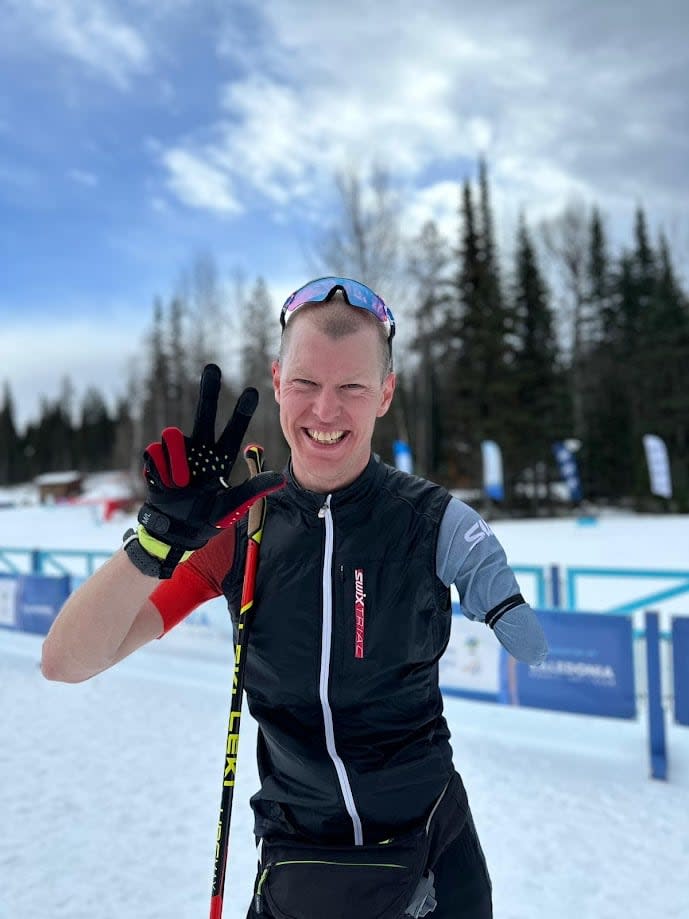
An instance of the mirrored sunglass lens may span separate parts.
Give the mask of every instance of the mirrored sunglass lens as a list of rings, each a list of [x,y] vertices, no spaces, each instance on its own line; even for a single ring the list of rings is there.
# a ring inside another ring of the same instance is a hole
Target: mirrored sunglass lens
[[[286,302],[284,309],[290,312],[292,312],[305,303],[319,300],[329,292],[333,286],[329,279],[311,282],[295,292]]]
[[[390,338],[394,332],[394,319],[381,298],[366,286],[350,279],[335,277],[327,277],[310,282],[289,296],[282,307],[281,321],[307,302],[322,302],[335,288],[340,287],[345,291],[347,298],[351,305],[365,309],[373,314],[382,322],[390,325]]]
[[[384,322],[389,321],[385,305],[379,296],[366,286],[350,282],[344,285],[348,298],[351,304],[365,308],[374,313],[378,319]]]

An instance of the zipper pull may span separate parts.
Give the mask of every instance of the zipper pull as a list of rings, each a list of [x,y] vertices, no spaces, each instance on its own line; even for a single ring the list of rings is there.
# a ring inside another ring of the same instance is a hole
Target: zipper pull
[[[328,494],[323,504],[318,513],[318,517],[322,519],[326,516],[326,513],[330,511],[330,502],[332,495]]]
[[[269,871],[270,865],[263,870],[263,871],[258,882],[254,898],[254,906],[255,912],[259,915],[263,913],[263,895],[262,890]]]

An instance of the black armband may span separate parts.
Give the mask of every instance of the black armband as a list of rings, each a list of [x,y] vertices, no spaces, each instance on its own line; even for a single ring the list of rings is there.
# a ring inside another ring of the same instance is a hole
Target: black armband
[[[512,609],[525,603],[525,601],[520,592],[507,598],[487,613],[485,617],[485,624],[494,629],[496,623],[505,613]]]

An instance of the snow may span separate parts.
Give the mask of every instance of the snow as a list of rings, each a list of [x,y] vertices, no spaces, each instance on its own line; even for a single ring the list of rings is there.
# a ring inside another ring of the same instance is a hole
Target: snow
[[[185,625],[88,683],[71,686],[46,682],[38,671],[41,638],[0,629],[0,812],[4,817],[0,841],[0,919],[193,919],[207,917],[231,684],[232,650],[225,631]],[[669,782],[650,780],[644,715],[632,722],[506,707],[448,697],[445,710],[452,730],[456,765],[462,773],[492,875],[496,919],[689,919],[689,729],[668,724]],[[689,517],[610,516],[584,527],[575,520],[491,522],[514,564],[585,564],[689,570]],[[83,507],[0,509],[0,547],[115,549],[130,521],[99,522]],[[258,787],[254,761],[255,728],[247,712],[243,719],[224,911],[226,919],[245,917],[256,868],[248,798]],[[689,615],[689,594],[675,604]]]

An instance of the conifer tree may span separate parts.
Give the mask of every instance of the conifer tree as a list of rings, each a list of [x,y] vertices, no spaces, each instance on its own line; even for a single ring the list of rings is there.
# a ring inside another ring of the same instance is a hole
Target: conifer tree
[[[411,407],[408,418],[413,419],[410,436],[416,467],[420,474],[436,479],[445,479],[447,471],[440,466],[443,429],[442,417],[439,407],[439,391],[438,372],[443,350],[441,329],[444,311],[448,301],[449,250],[434,221],[428,221],[412,244],[409,261],[413,305],[411,315],[415,332],[409,347],[410,352],[416,356],[416,366],[411,378],[409,398]]]
[[[547,470],[551,463],[551,449],[553,441],[567,435],[571,421],[567,407],[564,382],[558,366],[558,349],[553,317],[546,285],[540,270],[535,250],[523,216],[518,226],[513,291],[514,329],[516,356],[513,378],[516,400],[513,422],[514,436],[510,440],[513,467],[521,474],[522,480],[532,484],[531,496],[535,505],[538,500],[538,486],[548,486]]]
[[[579,434],[583,446],[578,457],[584,493],[589,499],[609,495],[614,487],[617,460],[616,452],[609,439],[609,431],[626,422],[626,410],[618,398],[611,399],[609,395],[617,390],[617,363],[615,355],[615,344],[617,324],[612,299],[613,273],[602,216],[599,209],[593,206],[589,226],[588,251],[583,284],[585,311],[588,320],[587,333],[580,350],[578,387],[579,403],[581,409]]]
[[[9,383],[5,382],[3,386],[3,400],[0,409],[0,484],[13,484],[20,480],[21,468],[20,440],[15,423],[14,403]]]
[[[274,468],[280,468],[287,458],[287,449],[281,433],[270,375],[271,362],[277,356],[279,325],[274,319],[277,315],[265,280],[259,276],[250,292],[243,308],[241,362],[241,387],[251,386],[257,389],[259,396],[259,404],[250,426],[250,437],[264,447],[267,462]]]
[[[686,300],[676,277],[667,239],[661,232],[655,260],[656,267],[653,291],[645,323],[645,344],[640,355],[640,363],[645,382],[642,424],[645,430],[658,434],[665,440],[671,459],[675,488],[682,502],[689,497],[689,442],[689,311]]]
[[[478,485],[481,441],[487,438],[500,441],[504,434],[506,422],[511,409],[510,382],[509,314],[502,300],[495,270],[495,259],[487,259],[481,225],[476,219],[471,187],[467,180],[462,190],[460,245],[457,254],[458,265],[453,282],[453,288],[446,326],[446,347],[443,362],[443,412],[452,433],[446,445],[446,461],[450,472],[454,467],[458,480],[465,484]]]
[[[178,296],[173,296],[168,307],[167,327],[168,373],[169,378],[168,387],[169,398],[168,402],[171,416],[177,419],[177,425],[185,429],[193,423],[194,400],[198,387],[198,378],[192,379],[189,369],[189,350],[185,320],[189,319],[186,314],[184,301]]]
[[[81,407],[81,419],[77,434],[78,451],[77,466],[82,471],[93,471],[107,469],[110,465],[114,443],[115,426],[101,392],[94,387],[89,387],[84,394]]]
[[[142,428],[143,446],[152,441],[157,440],[161,432],[170,422],[171,417],[170,406],[170,385],[169,362],[164,324],[164,310],[160,298],[156,297],[153,307],[153,326],[149,336],[148,359],[148,369],[144,376],[142,418]]]
[[[114,437],[111,461],[111,468],[125,470],[131,472],[131,480],[138,488],[142,488],[142,478],[140,474],[141,465],[140,458],[143,445],[138,434],[139,427],[135,417],[137,404],[135,385],[133,381],[129,380],[127,386],[127,393],[118,399],[115,407],[114,418]]]

